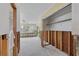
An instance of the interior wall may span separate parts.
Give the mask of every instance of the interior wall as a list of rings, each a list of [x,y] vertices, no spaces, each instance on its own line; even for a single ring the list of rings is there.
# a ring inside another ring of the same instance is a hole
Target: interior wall
[[[61,23],[51,24],[50,25],[49,24],[50,30],[54,30],[63,31],[72,31],[71,24],[72,26],[71,22],[72,24],[72,20],[68,21],[62,22]],[[66,20],[67,18],[70,19],[71,15],[71,13],[70,13],[63,15],[54,19],[52,19],[54,20],[50,22],[55,22],[63,20]],[[69,16],[70,16],[70,17],[69,18]]]
[[[20,31],[20,8],[18,4],[16,5],[17,7],[17,32]]]
[[[0,5],[0,35],[4,34],[8,34],[9,32],[9,14],[10,8],[9,10],[10,5],[7,3],[3,3],[1,4]]]
[[[43,19],[48,17],[56,12],[69,4],[70,3],[55,3],[55,5],[53,6],[44,13],[42,17]]]
[[[46,19],[44,19],[44,28],[45,30],[49,30],[62,31],[72,31],[72,26],[71,28],[72,24],[72,20],[67,21],[58,23],[54,23],[57,22],[64,20],[67,20],[72,18],[72,15],[71,6],[69,6],[67,7],[63,9],[62,9],[51,16]]]
[[[49,19],[47,20],[48,19],[43,19],[43,30],[45,31],[49,30],[49,26],[46,25],[49,23]]]
[[[75,35],[79,35],[79,3],[73,3],[72,6],[72,21],[73,19],[72,24],[72,34]]]
[[[42,21],[39,17],[38,20],[36,17],[36,20],[28,20],[22,12],[20,10],[20,27],[21,25],[22,20],[25,20],[25,23],[28,24],[35,24],[39,27],[39,31],[43,30],[42,29]]]

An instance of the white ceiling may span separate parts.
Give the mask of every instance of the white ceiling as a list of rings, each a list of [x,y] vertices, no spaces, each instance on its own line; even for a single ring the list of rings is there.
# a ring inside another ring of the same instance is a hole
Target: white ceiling
[[[26,20],[33,21],[31,20],[35,21],[41,17],[44,12],[48,10],[48,9],[54,5],[53,3],[22,3],[24,4],[20,4],[20,9],[21,13],[25,16]]]

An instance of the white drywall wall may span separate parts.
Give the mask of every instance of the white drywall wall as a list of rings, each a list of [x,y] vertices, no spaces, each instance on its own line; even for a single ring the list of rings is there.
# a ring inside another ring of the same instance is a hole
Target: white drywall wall
[[[72,20],[68,21],[62,22],[61,23],[51,24],[50,26],[50,30],[54,30],[61,31],[72,31],[72,26],[71,28],[72,24]],[[63,20],[70,19],[71,17],[71,13],[70,13],[63,15],[54,19],[52,19],[54,20],[50,22],[55,22]]]
[[[55,22],[62,21],[62,20],[72,19],[72,11],[71,11],[71,6],[69,6],[61,10],[52,15],[52,16],[49,17],[50,17],[44,20],[44,28],[45,30],[55,30],[55,31],[72,31],[72,20],[69,21],[61,22],[60,23],[55,23]],[[52,23],[55,23],[55,24],[52,24]],[[49,25],[46,25],[46,24],[49,24]],[[50,23],[51,23],[51,24]]]
[[[51,27],[50,25],[50,30],[61,31],[72,31],[71,25],[71,21],[68,21],[64,22],[52,25]]]
[[[72,6],[72,34],[75,35],[79,35],[79,3],[73,3]]]
[[[20,8],[18,4],[17,6],[17,32],[21,31],[20,30]]]
[[[55,3],[51,8],[46,11],[42,17],[44,19],[55,13],[59,10],[63,8],[69,4],[71,3]]]
[[[11,35],[8,37],[8,44],[7,42],[8,46],[8,55],[10,55],[10,54],[13,49],[11,48],[13,48],[12,43],[13,45],[12,41],[13,42],[12,40],[13,38],[11,34],[10,33],[10,32],[12,28],[12,19],[11,15],[12,17],[11,12],[11,8],[10,4],[6,3],[0,3],[0,35],[7,34]]]
[[[9,4],[5,3],[0,3],[0,35],[4,34],[8,34],[9,32],[9,10],[10,12],[9,6],[10,8]]]

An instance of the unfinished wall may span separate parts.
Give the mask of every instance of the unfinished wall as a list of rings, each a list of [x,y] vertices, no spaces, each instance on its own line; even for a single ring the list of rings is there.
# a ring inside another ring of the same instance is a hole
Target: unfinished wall
[[[75,55],[75,43],[74,45],[75,42],[73,38],[72,31],[72,9],[71,11],[72,7],[72,4],[70,4],[68,5],[63,8],[59,10],[58,11],[47,18],[45,19],[43,19],[43,28],[42,35],[44,36],[41,36],[42,38],[43,39],[40,41],[44,42],[42,40],[43,40],[47,42],[49,43],[47,44],[50,44],[54,46],[64,52],[68,54],[69,55]],[[46,44],[44,43],[40,44],[43,46],[46,46]]]
[[[48,18],[50,18],[44,19],[44,28],[45,30],[55,30],[55,31],[72,31],[72,20],[71,20],[72,19],[71,6],[69,6],[57,12]],[[61,21],[64,21],[64,22],[61,22]],[[65,21],[64,20],[65,20]]]

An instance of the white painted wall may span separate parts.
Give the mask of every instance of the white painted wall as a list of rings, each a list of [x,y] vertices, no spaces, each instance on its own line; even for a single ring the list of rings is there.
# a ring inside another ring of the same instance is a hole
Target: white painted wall
[[[62,22],[61,23],[51,24],[50,26],[50,30],[54,30],[61,31],[72,31],[72,26],[71,28],[72,24],[72,20],[68,21]],[[55,22],[63,20],[70,19],[71,17],[71,13],[66,13],[68,14],[63,15],[52,20],[51,22]]]
[[[20,6],[17,4],[16,3],[17,9],[17,32],[21,31],[20,30]]]
[[[46,31],[51,29],[49,27],[51,26],[46,25],[50,22],[49,19],[43,19],[43,29],[42,30]]]
[[[57,12],[47,19],[44,20],[44,25],[45,23],[44,28],[44,30],[49,30],[62,31],[72,31],[72,20],[59,23],[53,24],[52,24],[49,23],[54,23],[62,20],[71,19],[72,17],[71,6],[67,7],[66,8],[61,10]],[[51,25],[46,25],[47,23],[48,24],[49,24]]]
[[[44,19],[55,13],[59,10],[63,8],[69,4],[71,3],[55,3],[52,7],[45,12],[42,17]]]
[[[65,22],[64,22],[52,25],[51,27],[50,25],[50,30],[61,31],[72,31],[71,24],[72,26],[71,21],[67,21]]]
[[[10,8],[9,10],[10,5],[6,3],[0,3],[0,35],[4,34],[8,34],[9,32],[9,12]]]
[[[11,4],[5,3],[0,3],[0,35],[6,34],[10,35],[8,37],[8,44],[7,42],[8,46],[8,55],[9,55],[13,54],[12,53],[13,48],[12,50],[13,47],[13,34],[11,33],[12,29],[12,17],[11,13],[12,15],[11,11],[12,13],[11,9],[12,9],[10,5]],[[10,54],[10,53],[11,53],[12,54]]]
[[[79,35],[79,3],[73,3],[72,6],[72,34],[75,35]]]

